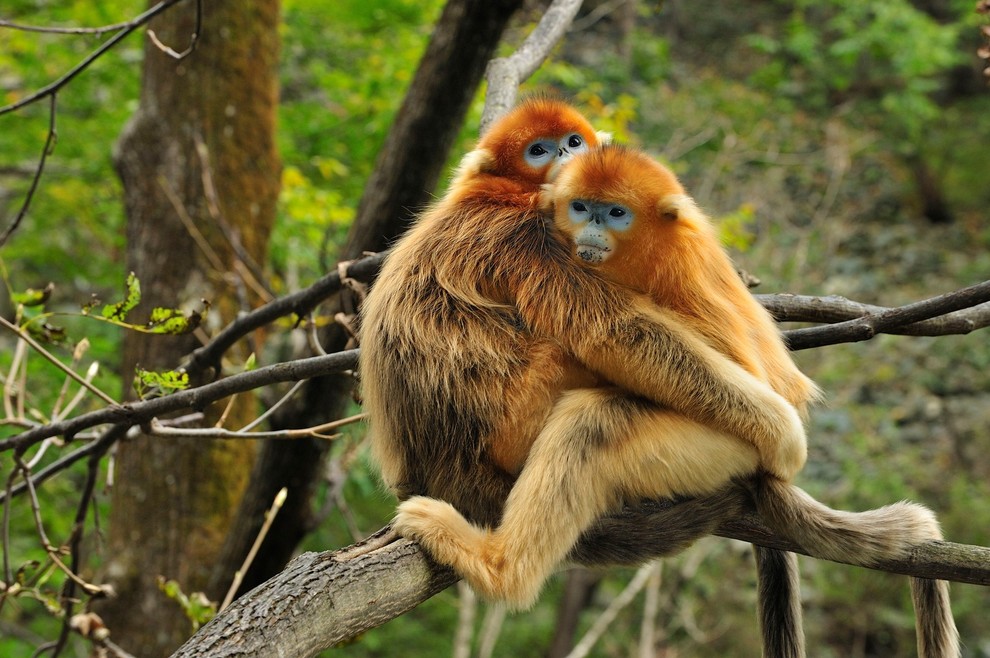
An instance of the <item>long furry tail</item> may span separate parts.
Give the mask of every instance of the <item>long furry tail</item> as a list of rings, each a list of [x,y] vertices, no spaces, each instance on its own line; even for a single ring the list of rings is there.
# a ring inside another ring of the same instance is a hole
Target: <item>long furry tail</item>
[[[913,547],[928,541],[943,539],[936,516],[924,506],[904,501],[863,512],[848,512],[833,509],[819,502],[798,487],[767,475],[754,482],[756,507],[760,516],[772,529],[822,558],[871,567],[884,559],[901,559],[907,557]]]
[[[774,530],[819,557],[865,566],[872,566],[886,559],[902,559],[907,557],[914,546],[929,541],[943,538],[936,516],[924,506],[904,501],[865,512],[847,512],[832,509],[819,502],[797,487],[771,477],[763,477],[750,483],[754,490],[757,511],[764,521]],[[919,658],[954,658],[960,655],[959,635],[951,612],[948,582],[912,577],[910,581],[915,610]]]

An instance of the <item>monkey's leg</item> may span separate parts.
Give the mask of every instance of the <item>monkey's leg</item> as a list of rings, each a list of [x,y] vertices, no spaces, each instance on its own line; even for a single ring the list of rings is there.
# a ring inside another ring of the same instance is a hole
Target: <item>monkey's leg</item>
[[[403,536],[418,538],[435,559],[451,566],[482,595],[520,608],[532,605],[549,574],[567,555],[579,537],[602,514],[617,509],[623,499],[705,494],[718,490],[732,478],[756,471],[759,455],[752,445],[726,434],[719,434],[682,416],[616,390],[586,389],[564,393],[543,429],[507,501],[501,525],[490,532],[470,525],[450,505],[433,499],[413,498],[400,505],[394,525]]]
[[[759,583],[758,612],[763,644],[763,655],[767,658],[804,658],[805,653],[800,594],[800,579],[796,554],[754,545]]]

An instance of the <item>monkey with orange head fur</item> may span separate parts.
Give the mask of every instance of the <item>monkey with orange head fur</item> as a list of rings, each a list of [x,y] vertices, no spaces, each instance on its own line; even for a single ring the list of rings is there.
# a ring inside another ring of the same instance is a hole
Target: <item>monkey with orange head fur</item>
[[[387,482],[401,497],[424,493],[450,502],[478,524],[497,524],[505,499],[561,392],[581,380],[581,368],[622,387],[632,395],[660,401],[706,424],[703,433],[723,433],[725,445],[753,468],[759,463],[788,480],[804,462],[804,429],[794,408],[765,385],[709,347],[672,314],[627,289],[602,279],[574,260],[539,208],[541,186],[560,155],[597,146],[597,134],[578,112],[558,101],[539,100],[525,104],[494,126],[462,162],[446,196],[421,216],[390,253],[363,309],[361,367],[365,405],[371,416],[372,449]],[[763,451],[744,445],[730,437],[745,436]],[[706,398],[692,393],[695,389],[709,391]]]
[[[872,536],[870,522],[827,509],[787,483],[805,461],[804,432],[796,407],[761,375],[758,364],[727,358],[717,336],[708,339],[702,318],[653,303],[640,285],[610,280],[573,256],[570,245],[540,208],[540,187],[561,157],[596,146],[597,138],[590,125],[571,108],[556,101],[532,101],[500,120],[463,161],[447,195],[425,212],[389,256],[363,308],[361,369],[366,409],[370,412],[372,448],[386,482],[404,500],[394,524],[403,535],[419,538],[436,559],[452,566],[482,594],[520,606],[531,604],[548,574],[569,553],[592,563],[626,562],[677,550],[740,510],[746,495],[729,480],[761,471],[771,474],[756,487],[757,505],[807,532],[796,535],[840,551],[878,544],[866,557],[911,545],[931,530],[931,514],[914,508],[879,510],[870,519],[890,532],[880,541]],[[633,546],[612,547],[607,538],[580,541],[581,533],[627,501],[675,494],[703,495],[687,504],[693,511]],[[811,393],[810,383],[796,375],[790,397]],[[768,648],[768,656],[799,656],[798,637],[790,649]],[[801,622],[782,618],[792,635]]]
[[[685,324],[703,336],[705,341],[772,387],[801,411],[818,396],[818,388],[794,365],[771,315],[750,295],[719,240],[713,226],[671,171],[641,152],[608,145],[579,157],[562,171],[554,184],[545,186],[543,207],[554,215],[555,226],[572,241],[575,256],[608,279],[648,295],[657,304],[682,314]],[[863,513],[837,512],[818,503],[797,488],[767,474],[754,480],[757,508],[772,528],[806,546],[816,546],[823,555],[841,560],[853,557],[861,563],[902,556],[910,545],[942,537],[932,514],[920,506],[902,503]],[[796,582],[778,581],[777,588],[793,592],[768,592],[764,590],[781,576],[765,570],[796,571],[795,556],[755,547],[761,575],[761,618],[767,655],[802,655],[789,630],[779,625],[784,617],[793,617],[797,601],[774,602],[775,596],[797,596]],[[958,638],[949,604],[948,585],[943,581],[910,579],[916,607],[919,655],[925,657],[959,655]]]

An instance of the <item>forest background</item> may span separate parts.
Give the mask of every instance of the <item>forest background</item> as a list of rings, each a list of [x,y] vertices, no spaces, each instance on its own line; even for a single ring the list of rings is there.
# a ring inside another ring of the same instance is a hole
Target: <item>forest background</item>
[[[838,296],[893,307],[984,280],[990,272],[990,187],[986,181],[990,96],[978,58],[983,20],[969,0],[774,2],[604,2],[587,2],[566,40],[523,91],[553,90],[575,101],[598,127],[665,160],[718,223],[740,266],[763,281],[756,291]],[[831,506],[863,510],[907,497],[933,507],[952,541],[987,546],[990,535],[990,341],[978,333],[934,338],[888,336],[798,353],[799,364],[825,389],[827,400],[812,416],[810,460],[798,483]],[[282,165],[276,218],[263,271],[266,285],[276,296],[296,290],[333,269],[381,147],[443,6],[441,0],[284,0],[281,4],[277,146]],[[113,146],[138,106],[143,42],[136,34],[110,51],[59,95],[58,139],[26,219],[0,252],[6,285],[0,312],[13,320],[19,293],[55,282],[44,311],[56,311],[67,338],[49,348],[67,364],[83,336],[90,344],[83,363],[101,363],[93,383],[114,395],[131,387],[120,374],[124,328],[79,313],[92,296],[111,302],[124,296],[126,236],[122,186],[113,166]],[[653,655],[756,655],[752,553],[745,544],[711,538],[663,564],[649,585],[655,598],[639,597],[623,610],[594,649],[594,655],[629,655],[638,647],[648,606]],[[807,639],[816,656],[910,656],[913,639],[911,603],[904,577],[802,559]],[[0,600],[0,655],[27,656],[59,634],[61,571],[46,566],[32,511],[21,499],[5,511],[4,556],[26,586],[18,597],[7,591]],[[320,550],[349,544],[387,521],[395,503],[380,491],[361,442],[363,426],[349,426],[326,454],[326,475],[312,502],[318,519],[299,548]],[[546,655],[562,633],[558,615],[576,589],[581,596],[580,634],[617,595],[633,572],[618,570],[605,577],[559,578],[533,611],[503,620],[495,655]],[[39,34],[0,28],[0,103],[14,102],[67,71],[98,44],[98,36]],[[441,655],[454,651],[459,599],[453,589],[336,651],[348,655]],[[0,218],[13,217],[26,195],[48,128],[47,105],[43,103],[0,117]],[[9,1],[0,18],[33,25],[105,25],[139,14],[140,2]],[[968,656],[990,656],[990,591],[973,585],[953,586],[954,608]],[[76,468],[48,482],[37,492],[44,528],[59,541],[70,535],[85,468]],[[64,378],[41,359],[32,359],[28,372],[30,407],[51,410]],[[301,339],[287,325],[267,336],[256,360],[273,364],[298,348]],[[15,335],[2,333],[0,356],[6,394],[19,380]],[[448,159],[454,163],[478,134],[480,94]],[[161,609],[177,611],[197,587],[180,581],[160,592]],[[540,16],[536,1],[513,18],[506,42],[517,42]],[[87,547],[88,573],[98,573],[107,556],[100,523]],[[107,520],[110,496],[102,473],[93,517]],[[179,308],[199,301],[188,288],[168,303]],[[74,638],[68,650],[85,656],[87,643]],[[15,464],[3,453],[0,466],[13,479]],[[15,435],[19,426],[5,422],[0,437]]]

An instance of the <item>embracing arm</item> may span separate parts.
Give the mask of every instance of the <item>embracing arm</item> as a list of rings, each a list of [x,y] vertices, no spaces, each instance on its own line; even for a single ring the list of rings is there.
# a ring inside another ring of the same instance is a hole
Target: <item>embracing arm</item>
[[[516,303],[528,326],[559,341],[586,367],[624,389],[673,409],[712,428],[730,433],[754,444],[759,451],[763,468],[788,481],[803,467],[806,456],[805,432],[797,410],[767,385],[711,347],[681,321],[676,313],[656,306],[648,299],[603,280],[566,257],[555,258],[552,249],[538,272],[517,280]]]

